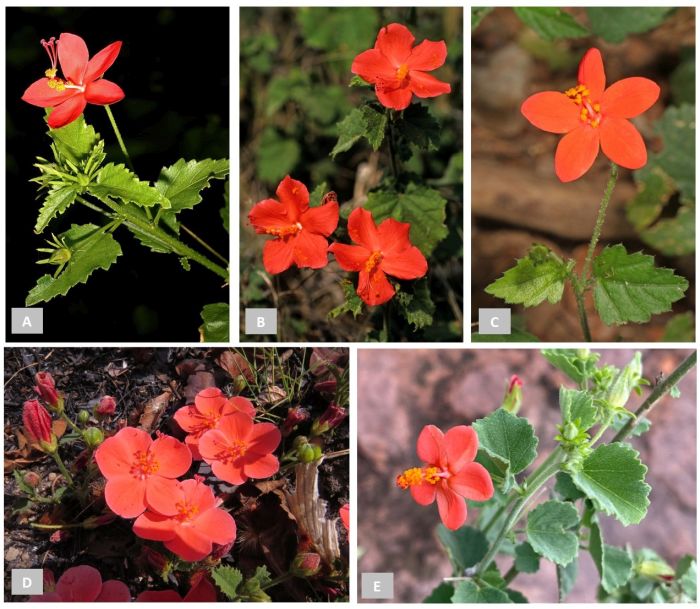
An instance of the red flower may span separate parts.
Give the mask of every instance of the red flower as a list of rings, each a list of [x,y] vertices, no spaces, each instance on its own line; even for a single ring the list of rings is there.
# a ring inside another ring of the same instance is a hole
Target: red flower
[[[148,510],[139,516],[134,523],[133,530],[136,535],[145,539],[164,542],[165,547],[184,560],[193,562],[203,559],[212,552],[213,543],[224,544],[232,542],[236,536],[236,526],[233,517],[226,511],[218,507],[222,502],[216,499],[211,488],[201,482],[201,477],[195,477],[175,484],[159,504],[158,511]]]
[[[397,110],[402,110],[409,106],[413,94],[421,98],[428,98],[451,92],[451,86],[426,73],[444,65],[447,53],[445,41],[434,42],[426,40],[414,47],[415,38],[404,25],[393,23],[381,29],[377,37],[374,48],[360,53],[353,61],[351,71],[367,82],[375,85],[375,91],[378,99],[383,106]]]
[[[36,400],[29,400],[24,403],[22,416],[25,432],[31,443],[38,445],[46,452],[55,452],[57,448],[57,439],[52,430],[52,420],[50,415],[46,409]]]
[[[192,458],[190,452],[184,444],[170,436],[160,435],[154,442],[144,430],[131,427],[127,427],[102,443],[95,453],[95,459],[102,474],[107,480],[105,488],[105,500],[110,509],[124,518],[133,518],[139,516],[149,507],[158,511],[167,513],[171,508],[171,498],[178,484],[175,479],[187,472],[191,464]]]
[[[99,571],[93,567],[85,565],[68,568],[61,576],[55,586],[51,585],[54,576],[45,569],[44,585],[45,591],[42,595],[30,596],[31,601],[36,602],[128,602],[132,599],[129,589],[123,582],[116,580],[109,580],[103,583]]]
[[[41,41],[51,60],[51,68],[45,71],[46,77],[38,80],[28,87],[22,97],[25,102],[36,106],[54,108],[48,119],[49,126],[54,129],[62,127],[74,121],[83,111],[87,103],[102,105],[114,104],[124,98],[125,94],[118,85],[101,77],[117,58],[122,44],[120,41],[110,44],[90,59],[85,41],[81,37],[63,32],[57,42],[53,37],[48,41]],[[57,61],[59,62],[64,79],[57,77]]]
[[[276,238],[266,241],[263,252],[263,263],[268,273],[275,274],[283,272],[293,264],[300,268],[308,267],[314,269],[325,267],[328,262],[327,254],[328,246],[327,237],[337,228],[339,213],[338,203],[334,196],[324,198],[324,203],[317,207],[309,208],[309,194],[305,185],[287,175],[279,185],[276,191],[279,200],[269,199],[258,202],[249,213],[249,220],[258,234],[269,234]]]
[[[215,602],[217,599],[217,592],[213,585],[203,576],[196,585],[192,586],[190,590],[183,599],[178,592],[174,590],[146,591],[139,594],[136,598],[136,602]]]
[[[542,130],[565,135],[559,142],[555,157],[555,173],[563,183],[578,179],[589,170],[596,158],[600,148],[609,159],[620,166],[637,170],[646,164],[647,154],[644,142],[639,132],[627,119],[635,117],[648,109],[658,100],[660,87],[648,78],[636,77],[623,79],[605,89],[606,79],[601,55],[599,49],[591,48],[585,54],[579,66],[578,85],[564,92],[548,91],[532,95],[522,104],[521,111],[527,120]]]
[[[428,267],[426,259],[417,247],[411,244],[409,238],[410,224],[399,222],[391,218],[385,220],[377,227],[370,212],[358,207],[350,215],[348,221],[348,231],[351,238],[358,246],[333,243],[329,249],[342,269],[359,273],[357,292],[364,302],[371,306],[383,304],[392,298],[395,292],[386,275],[390,275],[399,279],[416,279],[425,275]]]
[[[60,397],[56,389],[54,380],[51,374],[47,372],[40,372],[35,375],[36,386],[34,388],[35,392],[48,404],[53,407],[57,407],[59,403]]]
[[[181,408],[175,413],[174,418],[181,428],[189,434],[184,440],[191,452],[194,460],[202,460],[198,447],[199,440],[205,432],[216,427],[220,419],[224,416],[239,412],[243,413],[252,418],[255,416],[255,409],[252,403],[244,397],[238,397],[226,398],[217,387],[209,387],[199,392],[195,398],[195,403]]]
[[[467,507],[464,498],[484,502],[493,496],[493,484],[488,472],[481,464],[474,462],[478,448],[478,438],[476,433],[471,427],[462,425],[451,428],[445,435],[434,425],[426,425],[420,434],[417,443],[417,455],[425,463],[423,467],[408,469],[396,478],[396,484],[403,489],[410,488],[413,499],[421,505],[430,505],[437,497],[438,508],[441,520],[448,529],[455,530],[462,526],[467,518]]]
[[[214,474],[220,479],[236,485],[244,484],[249,478],[266,478],[275,474],[279,469],[278,459],[272,454],[281,442],[281,431],[271,423],[254,424],[250,417],[240,413],[223,417],[216,428],[203,434],[199,441],[199,449],[204,461],[210,465]]]

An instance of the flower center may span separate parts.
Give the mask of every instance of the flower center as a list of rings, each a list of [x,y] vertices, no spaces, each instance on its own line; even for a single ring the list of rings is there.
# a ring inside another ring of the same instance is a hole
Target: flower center
[[[301,222],[296,222],[295,224],[283,227],[279,227],[269,228],[265,229],[265,233],[268,234],[283,238],[292,236],[298,234],[303,228]]]
[[[41,43],[48,54],[51,62],[51,67],[45,71],[45,75],[48,79],[47,85],[52,89],[58,91],[62,91],[66,89],[75,89],[84,92],[85,87],[81,85],[77,85],[68,80],[64,80],[57,77],[57,49],[59,41],[55,41],[55,37],[51,37],[48,42],[42,38]]]
[[[382,262],[383,258],[383,254],[379,251],[374,251],[369,257],[365,263],[365,271],[370,274],[376,270]]]
[[[220,444],[221,450],[216,455],[216,460],[222,461],[224,463],[235,460],[243,456],[247,450],[247,443],[241,440],[235,440],[225,445]]]
[[[396,77],[399,81],[401,83],[405,80],[408,74],[409,70],[409,68],[407,64],[402,64],[396,71]]]
[[[176,503],[177,514],[175,518],[182,523],[191,522],[197,515],[199,511],[199,506],[191,504],[186,501]]]
[[[159,464],[155,457],[143,451],[137,451],[134,455],[134,459],[131,465],[130,473],[136,477],[142,479],[144,479],[149,476],[156,473],[159,469]]]
[[[396,485],[405,490],[410,487],[418,485],[424,482],[434,485],[438,483],[443,478],[448,476],[448,472],[441,472],[439,468],[432,466],[420,468],[411,468],[406,470],[396,478]]]
[[[590,92],[586,86],[581,84],[565,91],[565,95],[581,107],[580,114],[580,120],[594,128],[598,127],[603,117],[600,111],[601,108],[599,103],[593,103],[590,98]]]

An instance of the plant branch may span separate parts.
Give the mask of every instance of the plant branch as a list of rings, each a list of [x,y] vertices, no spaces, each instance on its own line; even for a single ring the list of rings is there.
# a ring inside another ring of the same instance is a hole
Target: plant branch
[[[601,200],[593,233],[589,245],[583,268],[581,277],[584,287],[588,281],[589,275],[594,253],[600,237],[605,218],[608,205],[618,177],[618,168],[615,163],[611,163],[610,176],[608,180],[602,200]]]
[[[181,222],[179,227],[194,239],[201,245],[225,264],[228,265],[229,263],[228,259],[219,253],[211,246],[195,233]]]
[[[131,171],[134,172],[134,168],[128,152],[111,110],[110,105],[105,105],[104,107],[106,111],[114,132],[121,150],[125,157],[128,166]]]

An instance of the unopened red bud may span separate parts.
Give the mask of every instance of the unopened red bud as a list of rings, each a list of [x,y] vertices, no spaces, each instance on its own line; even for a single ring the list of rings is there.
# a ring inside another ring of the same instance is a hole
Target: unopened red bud
[[[107,395],[102,397],[99,403],[95,408],[95,414],[103,416],[109,416],[113,415],[116,411],[116,401],[114,397]]]
[[[111,523],[116,519],[116,515],[112,513],[105,513],[96,516],[92,516],[83,521],[82,526],[83,528],[88,530],[97,528]]]
[[[281,428],[281,433],[284,438],[290,435],[296,426],[310,419],[309,411],[301,407],[295,407],[289,409],[285,420]]]
[[[523,382],[517,375],[513,375],[508,383],[501,407],[505,410],[513,414],[517,414],[522,403],[522,392]]]
[[[55,408],[59,406],[60,398],[55,386],[54,380],[51,374],[47,372],[40,372],[35,375],[36,386],[34,388],[36,392],[46,403]]]
[[[335,403],[331,403],[323,414],[313,422],[311,433],[315,436],[321,435],[338,426],[347,416],[347,411]]]
[[[321,559],[319,554],[314,552],[301,552],[296,555],[291,565],[290,572],[297,577],[310,577],[317,574],[320,570],[321,566]]]
[[[52,420],[50,415],[46,409],[36,400],[30,400],[24,403],[23,410],[23,421],[25,431],[31,442],[35,444],[39,444],[42,449],[47,452],[54,452],[57,448],[57,439],[52,430]]]
[[[41,477],[35,472],[30,471],[25,473],[23,477],[23,481],[29,486],[34,488],[38,487],[41,481]]]
[[[213,546],[212,552],[209,557],[210,559],[214,560],[218,560],[229,554],[231,549],[233,546],[233,542],[227,544],[218,544],[214,543]]]
[[[337,389],[337,379],[328,379],[330,380],[320,381],[315,383],[314,388],[317,392],[321,393],[330,394],[334,394]]]
[[[162,573],[166,568],[168,564],[168,559],[164,555],[149,547],[144,546],[142,550],[142,557],[146,559],[150,566],[155,569],[158,573]]]

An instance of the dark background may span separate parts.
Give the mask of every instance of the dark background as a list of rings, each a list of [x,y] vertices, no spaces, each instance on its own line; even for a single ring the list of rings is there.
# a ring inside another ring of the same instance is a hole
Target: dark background
[[[225,8],[13,8],[7,9],[6,125],[7,175],[6,326],[11,341],[37,340],[37,335],[10,335],[10,307],[23,307],[27,294],[41,275],[57,267],[34,264],[40,258],[35,249],[45,246],[44,239],[68,229],[72,223],[100,222],[98,215],[77,204],[51,223],[42,235],[34,235],[33,228],[41,200],[36,200],[37,186],[27,181],[38,173],[33,164],[36,156],[52,158],[42,110],[20,100],[23,91],[51,65],[39,41],[68,32],[84,37],[91,57],[111,42],[123,40],[121,53],[105,77],[121,86],[127,96],[111,109],[140,179],[156,181],[161,168],[182,159],[228,158],[229,58],[229,9]],[[228,301],[228,288],[219,277],[193,262],[191,271],[185,273],[175,255],[156,254],[139,244],[125,228],[114,233],[124,252],[108,271],[96,270],[85,284],[76,285],[66,295],[35,306],[44,307],[44,339],[54,341],[197,341],[201,307],[208,303]],[[224,202],[224,181],[214,181],[195,210],[180,213],[181,221],[225,256],[228,252],[228,235],[222,226],[220,210]],[[105,162],[125,162],[105,112],[101,107],[88,104],[84,118],[106,139],[108,157]],[[183,240],[201,251],[186,235]]]

